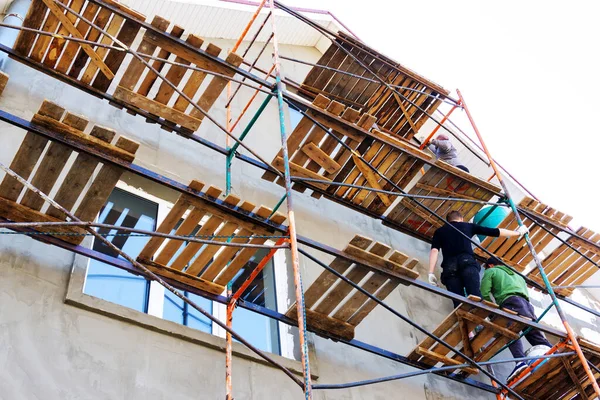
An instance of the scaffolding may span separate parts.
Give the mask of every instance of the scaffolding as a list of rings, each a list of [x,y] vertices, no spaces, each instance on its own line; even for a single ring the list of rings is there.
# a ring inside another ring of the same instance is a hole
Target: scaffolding
[[[0,49],[12,58],[183,137],[225,156],[226,197],[220,201],[221,189],[193,180],[188,186],[135,164],[138,143],[98,125],[88,130],[88,121],[46,100],[29,122],[0,109],[0,120],[28,131],[10,166],[0,164],[6,175],[0,186],[0,226],[159,282],[166,288],[226,331],[226,399],[232,399],[232,343],[233,337],[293,380],[310,400],[314,390],[342,389],[396,380],[431,373],[496,394],[497,398],[541,398],[563,399],[600,397],[600,347],[576,336],[558,300],[600,317],[600,313],[569,298],[570,294],[600,268],[600,236],[585,227],[574,231],[568,225],[570,217],[530,197],[515,205],[499,167],[488,150],[460,91],[456,100],[445,89],[388,58],[346,33],[330,31],[276,0],[262,0],[236,42],[223,60],[220,48],[190,33],[183,41],[184,29],[158,16],[148,23],[143,15],[113,0],[73,0],[69,5],[55,0],[33,0],[21,27],[0,23],[1,27],[21,30],[13,49],[0,44]],[[445,223],[444,214],[459,209],[468,221],[485,205],[508,208],[513,212],[502,223],[507,230],[526,225],[525,244],[513,239],[473,243],[480,258],[494,255],[528,282],[528,286],[549,295],[567,333],[539,323],[544,314],[535,322],[476,297],[463,297],[419,280],[414,258],[357,234],[342,251],[297,234],[293,193],[308,191],[381,221],[385,226],[428,242],[436,229]],[[169,214],[155,231],[142,231],[93,221],[124,172],[135,174],[181,193]],[[313,384],[307,340],[308,331],[420,370],[366,381],[337,384]],[[239,306],[299,328],[303,379],[232,330],[233,310]],[[437,160],[422,150],[441,128],[462,141],[446,124],[457,107],[465,110],[486,157],[473,153],[494,170],[487,181]],[[296,301],[285,314],[243,300],[242,295],[279,249],[291,252]],[[378,305],[421,332],[426,338],[407,357],[354,339],[354,329]],[[435,331],[429,331],[384,301],[399,285],[409,285],[462,303]],[[276,13],[281,11],[307,24],[332,42],[317,64],[279,56]],[[256,206],[231,194],[231,164],[236,159],[264,171],[263,179],[284,186],[286,192],[275,207]],[[282,148],[270,164],[244,141],[272,98],[276,98]],[[529,329],[538,329],[559,339],[547,355],[522,359],[490,360]],[[131,257],[101,234],[112,230],[127,235],[145,235],[151,238],[137,258]],[[536,360],[512,382],[499,381],[490,368],[496,363]],[[227,315],[224,323],[178,292],[180,288],[226,305]],[[260,248],[270,250],[234,293],[231,280]],[[302,84],[282,76],[280,59],[313,67]],[[305,291],[299,266],[300,254],[325,270]],[[195,133],[207,119],[227,137],[225,149]],[[233,124],[230,105],[243,86],[254,91]],[[108,246],[120,259],[79,245],[88,234]],[[213,118],[209,111],[224,92],[227,96],[225,125]],[[290,134],[286,131],[285,106],[299,111],[303,118]],[[246,57],[269,21],[272,30],[253,61]],[[240,134],[233,134],[243,117],[262,93],[263,101]],[[256,66],[269,43],[273,49],[273,61],[268,71]],[[421,144],[414,138],[427,120],[436,126]],[[260,16],[265,15],[241,56],[236,53]],[[60,182],[61,167],[73,152],[78,155],[72,168]],[[536,255],[555,239],[561,243],[544,261]],[[299,245],[336,257],[329,265]],[[440,120],[433,116],[444,102],[452,107]],[[492,386],[468,377],[479,372],[488,377]],[[202,218],[209,218],[198,232],[192,232]],[[525,273],[525,266],[533,262],[537,269]],[[554,378],[565,371],[571,381]],[[286,202],[287,216],[276,212]],[[99,165],[101,171],[86,185]],[[251,156],[238,153],[242,146]],[[489,182],[496,177],[501,187]],[[176,252],[187,241],[184,252]]]

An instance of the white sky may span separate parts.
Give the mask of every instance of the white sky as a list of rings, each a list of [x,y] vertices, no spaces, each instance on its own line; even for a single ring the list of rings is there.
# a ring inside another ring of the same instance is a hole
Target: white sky
[[[411,1],[285,0],[286,5],[329,10],[369,45],[450,90],[460,89],[493,156],[545,203],[575,217],[575,222],[600,232],[600,214],[596,209],[598,186],[600,131],[597,122],[600,117],[600,45],[600,2],[578,0],[568,1],[509,0],[504,2],[431,0]],[[454,112],[462,128],[468,128],[461,112]]]

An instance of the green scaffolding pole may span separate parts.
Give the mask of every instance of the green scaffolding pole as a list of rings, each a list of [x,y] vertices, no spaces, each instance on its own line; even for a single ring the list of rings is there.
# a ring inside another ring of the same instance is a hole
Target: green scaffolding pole
[[[226,194],[228,195],[231,190],[231,169],[232,161],[238,148],[241,143],[237,142],[229,149],[228,148],[229,152],[226,158]],[[243,141],[250,131],[268,104],[270,100],[273,96],[270,93],[265,99],[248,124],[240,136],[238,141]]]

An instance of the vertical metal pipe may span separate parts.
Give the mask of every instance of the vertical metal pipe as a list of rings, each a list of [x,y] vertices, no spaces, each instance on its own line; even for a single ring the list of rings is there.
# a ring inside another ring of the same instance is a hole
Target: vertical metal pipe
[[[230,146],[230,140],[229,136],[226,136],[226,148],[229,152],[229,154],[226,158],[226,195],[229,195],[231,190],[231,164],[232,162]],[[226,129],[230,134],[232,130],[231,125],[231,107],[230,103],[231,95],[231,81],[228,81],[227,86],[227,95],[228,103],[226,107]]]
[[[270,7],[273,15],[271,19],[273,38],[273,59],[275,67],[276,87],[282,148],[282,155],[284,166],[284,173],[287,204],[288,211],[289,235],[290,245],[295,287],[297,317],[304,379],[304,391],[306,400],[312,400],[312,387],[310,371],[308,347],[306,337],[306,321],[304,297],[300,272],[298,247],[295,218],[291,190],[291,175],[289,165],[289,157],[287,145],[287,135],[285,125],[283,94],[283,87],[281,77],[281,69],[278,51],[278,43],[276,31],[274,0],[270,0]]]
[[[262,0],[254,14],[252,16],[250,20],[242,32],[242,33],[236,42],[232,50],[230,51],[234,52],[237,51],[237,50],[241,44],[244,38],[253,24],[266,2],[266,0]]]
[[[600,387],[588,365],[585,357],[577,340],[576,335],[568,322],[555,294],[551,284],[544,270],[540,259],[532,243],[528,233],[525,233],[525,239],[539,272],[550,295],[553,303],[562,322],[573,347],[577,354],[597,396],[600,397]],[[487,147],[462,96],[461,92],[457,88],[457,93],[465,111],[474,130],[502,187],[517,221],[519,226],[523,226],[523,222],[511,196],[509,190],[500,174],[496,164]]]
[[[232,336],[227,330],[226,335],[226,378],[225,376],[226,384],[226,400],[233,400],[232,379],[232,363],[233,359],[232,352]],[[233,311],[235,307],[235,300],[231,298],[232,292],[232,284],[230,281],[227,286],[227,292],[228,302],[226,308],[226,326],[230,329],[232,329],[232,317]]]

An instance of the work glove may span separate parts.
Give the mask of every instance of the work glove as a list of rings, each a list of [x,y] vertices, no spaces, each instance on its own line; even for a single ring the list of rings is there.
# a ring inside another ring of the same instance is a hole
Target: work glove
[[[519,238],[523,237],[526,233],[529,233],[529,230],[527,226],[523,225],[520,225],[517,230],[515,231],[519,233]]]
[[[438,286],[438,282],[437,278],[434,273],[429,273],[428,276],[429,283],[434,286]]]

